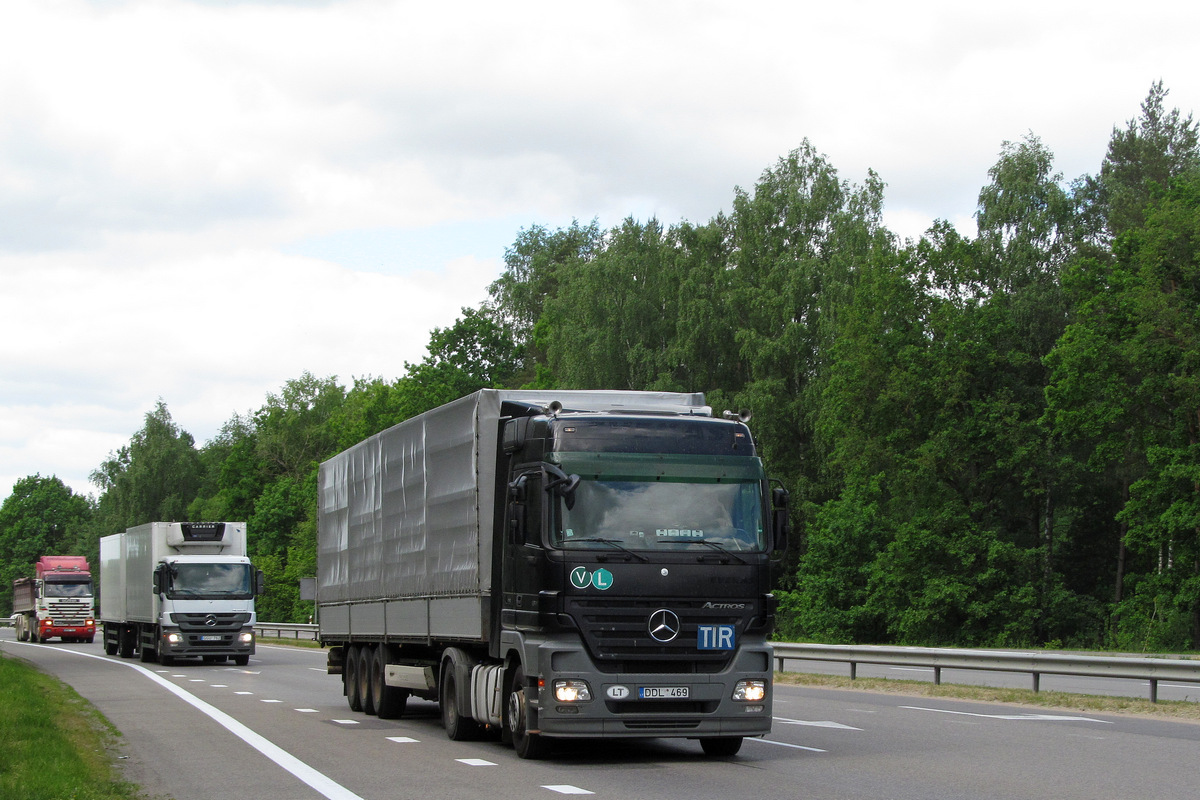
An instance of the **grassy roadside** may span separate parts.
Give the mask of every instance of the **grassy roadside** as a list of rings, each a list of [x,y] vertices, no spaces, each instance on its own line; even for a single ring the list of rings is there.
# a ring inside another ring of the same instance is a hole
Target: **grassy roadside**
[[[1153,703],[1141,698],[1087,695],[1049,691],[1034,692],[1027,689],[998,688],[944,683],[937,685],[927,681],[868,678],[851,679],[844,676],[789,672],[775,674],[776,683],[823,688],[876,692],[918,697],[943,698],[1018,705],[1054,710],[1129,715],[1183,721],[1200,722],[1200,702],[1161,701]]]
[[[89,703],[63,683],[37,670],[26,662],[0,654],[0,797],[27,800],[125,800],[141,796],[138,787],[122,780],[113,762],[113,751],[120,733]]]

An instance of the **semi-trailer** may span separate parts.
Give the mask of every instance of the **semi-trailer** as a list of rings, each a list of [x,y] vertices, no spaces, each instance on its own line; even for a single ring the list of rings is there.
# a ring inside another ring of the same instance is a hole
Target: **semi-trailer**
[[[59,636],[64,642],[81,641],[93,642],[95,633],[93,581],[86,556],[42,556],[35,564],[35,577],[18,578],[14,581],[13,592],[14,625],[18,640],[38,642]]]
[[[772,650],[767,640],[777,605],[769,587],[771,556],[787,546],[787,492],[766,477],[744,413],[714,417],[702,394],[605,391],[483,390],[390,427],[319,465],[317,616],[329,674],[339,674],[350,709],[387,718],[403,715],[409,695],[438,702],[446,734],[457,741],[495,730],[523,758],[543,757],[557,738],[694,737],[709,756],[732,756],[745,738],[769,733],[772,716]]]
[[[245,522],[152,522],[100,539],[100,615],[106,654],[128,658],[137,653],[142,661],[155,661],[168,666],[181,657],[199,657],[212,663],[230,658],[244,666],[255,651],[255,595],[262,592],[262,573],[255,570],[247,554],[247,535]]]

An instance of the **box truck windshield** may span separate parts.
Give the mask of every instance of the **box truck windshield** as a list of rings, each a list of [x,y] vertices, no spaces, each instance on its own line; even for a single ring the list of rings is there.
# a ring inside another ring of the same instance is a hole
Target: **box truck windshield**
[[[172,566],[168,594],[171,599],[198,598],[229,599],[247,599],[253,597],[252,568],[251,564],[181,563]]]

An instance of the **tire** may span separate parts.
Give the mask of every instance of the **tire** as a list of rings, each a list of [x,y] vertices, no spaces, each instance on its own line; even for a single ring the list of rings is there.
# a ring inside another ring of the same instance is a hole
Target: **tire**
[[[371,677],[372,695],[376,714],[383,719],[394,719],[399,718],[403,715],[406,705],[409,692],[401,688],[386,685],[385,678],[387,663],[387,645],[381,644],[375,650],[372,662]]]
[[[92,637],[87,637],[84,641],[89,644],[95,643],[94,642],[94,636]]]
[[[481,728],[478,722],[462,715],[457,703],[457,682],[453,660],[447,660],[443,666],[441,680],[439,686],[439,700],[443,725],[450,740],[457,741],[466,741],[478,738]]]
[[[157,651],[146,646],[144,642],[140,643],[139,660],[144,663],[153,662],[157,660]]]
[[[118,652],[119,631],[116,637],[110,637],[107,627],[101,633],[105,653],[109,656],[115,656]]]
[[[375,715],[376,711],[373,692],[372,671],[376,647],[371,645],[363,645],[360,650],[358,662],[358,680],[359,704],[364,714]]]
[[[346,655],[343,669],[344,689],[348,704],[351,711],[357,712],[362,710],[360,703],[359,680],[359,646],[351,645],[346,648]]]
[[[705,738],[700,740],[701,747],[707,756],[715,758],[729,758],[735,756],[739,751],[743,742],[743,737],[735,736],[731,737],[725,737]]]
[[[250,656],[247,654],[243,655],[236,655],[232,657],[235,665],[240,666],[248,666]]]
[[[171,656],[164,655],[159,657],[159,661],[162,666],[166,667],[175,666],[176,661],[175,657]]]
[[[122,628],[118,630],[118,652],[121,658],[132,658],[136,648],[136,631],[129,631]]]
[[[528,732],[528,702],[525,689],[525,678],[522,667],[518,666],[511,685],[506,706],[504,724],[511,738],[514,750],[521,759],[541,759],[548,753],[548,744],[540,735]]]

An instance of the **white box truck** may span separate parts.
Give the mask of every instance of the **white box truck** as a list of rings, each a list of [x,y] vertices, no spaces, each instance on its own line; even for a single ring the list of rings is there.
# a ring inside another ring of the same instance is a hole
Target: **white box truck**
[[[447,736],[461,740],[494,729],[524,758],[540,757],[554,740],[567,738],[684,737],[698,739],[708,755],[731,757],[747,736],[761,736],[771,729],[773,659],[769,643],[776,603],[770,591],[770,558],[786,546],[786,492],[768,482],[743,413],[714,418],[702,395],[644,392],[484,390],[398,424],[320,465],[317,603],[320,641],[330,648],[327,670],[341,676],[350,709],[392,718],[403,713],[409,695],[438,701]]]
[[[100,617],[106,654],[129,658],[138,652],[142,661],[155,661],[168,666],[180,657],[199,657],[212,663],[231,658],[239,665],[245,665],[255,650],[255,595],[262,592],[262,573],[255,570],[247,554],[246,524],[242,522],[153,522],[100,539]]]

